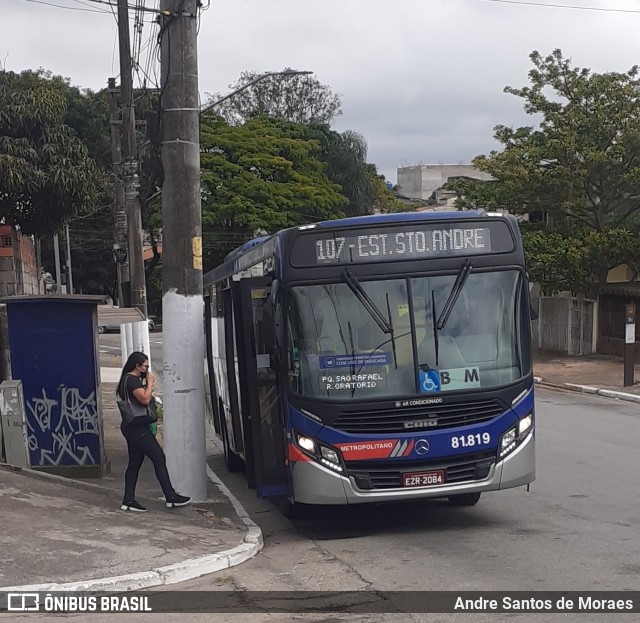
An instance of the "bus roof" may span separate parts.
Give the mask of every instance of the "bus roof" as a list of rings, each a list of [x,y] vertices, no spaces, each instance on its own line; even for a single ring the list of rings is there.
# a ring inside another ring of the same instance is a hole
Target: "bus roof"
[[[450,210],[452,211],[416,212],[405,212],[399,213],[377,214],[324,221],[316,223],[317,227],[327,228],[357,226],[364,226],[378,224],[399,222],[431,220],[445,220],[453,218],[457,219],[474,218],[482,217],[484,213],[473,210],[458,211],[460,210]]]
[[[208,272],[205,278],[205,286],[219,279],[230,275],[239,270],[246,269],[252,262],[263,254],[270,254],[279,244],[279,239],[289,231],[298,230],[324,229],[350,227],[364,227],[372,225],[389,224],[401,222],[423,221],[479,219],[485,216],[484,212],[473,210],[450,210],[452,211],[414,212],[409,212],[377,214],[322,221],[284,229],[268,236],[260,236],[245,243],[228,254],[222,264]],[[238,262],[242,257],[247,261]],[[264,250],[255,248],[264,246]],[[250,254],[250,258],[244,257]]]

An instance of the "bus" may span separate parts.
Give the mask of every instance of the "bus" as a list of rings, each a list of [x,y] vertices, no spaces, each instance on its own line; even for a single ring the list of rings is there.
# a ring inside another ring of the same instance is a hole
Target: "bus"
[[[204,276],[204,288],[208,387],[213,425],[222,442],[228,470],[245,472],[248,484],[260,497],[275,497],[292,510],[296,504],[342,505],[442,497],[458,507],[477,504],[481,493],[527,485],[535,479],[534,397],[530,329],[532,312],[522,244],[516,219],[511,215],[471,211],[382,214],[333,220],[286,229],[254,240],[231,252],[222,264]]]

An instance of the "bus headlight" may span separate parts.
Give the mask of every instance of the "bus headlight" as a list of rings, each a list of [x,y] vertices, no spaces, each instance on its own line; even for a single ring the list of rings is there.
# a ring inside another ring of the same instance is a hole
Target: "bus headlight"
[[[533,414],[531,413],[520,420],[518,424],[518,434],[519,438],[523,438],[528,433],[532,426],[533,422]]]
[[[323,445],[313,439],[303,435],[296,434],[294,437],[299,448],[306,453],[310,457],[319,463],[332,470],[340,473],[344,471],[341,462],[341,455],[337,450],[331,447]]]
[[[338,465],[340,464],[340,460],[337,452],[333,449],[325,446],[321,446],[321,454],[323,458],[329,461]]]
[[[298,435],[297,438],[297,443],[301,449],[306,450],[308,453],[315,454],[316,452],[315,442],[309,438],[304,436]]]
[[[502,458],[512,451],[516,446],[516,427],[510,429],[505,433],[503,435],[501,439],[499,451],[499,458]]]
[[[500,439],[499,452],[498,458],[501,459],[505,457],[509,454],[525,439],[532,428],[534,415],[532,411],[531,413],[519,420],[518,424],[505,432]]]

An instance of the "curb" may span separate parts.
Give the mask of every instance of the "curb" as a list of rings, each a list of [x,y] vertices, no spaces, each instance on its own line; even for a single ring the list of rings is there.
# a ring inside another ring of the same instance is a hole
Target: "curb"
[[[91,592],[137,590],[178,583],[193,579],[238,565],[252,558],[262,550],[264,543],[261,530],[250,518],[247,512],[229,490],[207,465],[207,474],[210,479],[230,501],[239,517],[247,528],[247,532],[241,544],[228,550],[187,560],[147,571],[91,580],[62,583],[52,583],[5,587],[0,587],[1,591],[24,592],[57,591],[93,591]],[[57,479],[63,477],[2,465],[0,468],[13,471],[33,472],[38,477]],[[80,487],[94,491],[103,487],[80,482]]]
[[[632,394],[624,392],[591,386],[571,383],[554,383],[543,380],[541,377],[534,377],[534,383],[546,387],[557,389],[565,390],[593,395],[631,402],[640,403],[640,395]]]

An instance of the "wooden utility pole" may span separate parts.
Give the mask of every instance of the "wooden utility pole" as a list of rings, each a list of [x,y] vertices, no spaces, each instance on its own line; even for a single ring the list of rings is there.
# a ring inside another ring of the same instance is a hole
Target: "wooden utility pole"
[[[131,307],[137,307],[147,318],[147,309],[143,252],[141,215],[138,191],[139,184],[135,119],[133,95],[132,67],[128,13],[128,0],[118,0],[118,20],[121,92],[122,122],[122,161],[127,219],[128,225],[128,255],[130,270],[131,296]]]
[[[132,63],[128,14],[128,0],[118,0],[118,21],[121,91],[122,123],[122,163],[127,219],[129,272],[130,276],[130,305],[137,308],[146,320],[147,308],[143,250],[141,214],[138,189],[139,185],[135,115],[133,101]],[[121,342],[123,359],[132,351],[141,351],[150,354],[148,323],[145,321],[133,323],[132,331],[121,331]]]
[[[162,253],[164,361],[163,372],[164,442],[169,470],[178,490],[198,501],[206,499],[206,481],[203,299],[202,250],[202,231],[200,183],[199,101],[197,51],[197,0],[162,0],[160,21],[162,86],[160,106],[161,122],[161,156],[164,173],[162,204],[163,249]]]
[[[130,286],[127,233],[127,219],[121,150],[121,122],[119,104],[119,90],[116,86],[115,78],[110,78],[108,82],[109,114],[111,137],[112,164],[115,204],[115,234],[113,250],[114,259],[117,266],[118,292],[118,307],[130,307]]]

